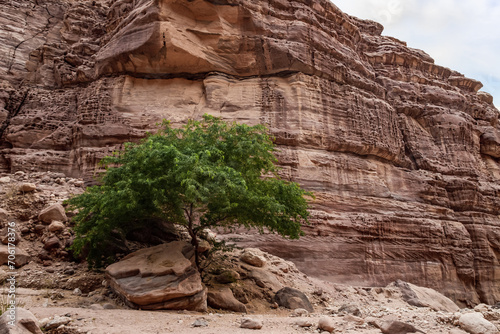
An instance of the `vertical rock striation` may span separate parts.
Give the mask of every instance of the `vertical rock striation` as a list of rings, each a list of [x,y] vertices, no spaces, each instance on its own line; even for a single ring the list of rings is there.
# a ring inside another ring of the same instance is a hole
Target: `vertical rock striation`
[[[351,17],[326,0],[259,1],[243,0],[105,0],[85,1],[57,0],[4,0],[0,21],[0,171],[58,170],[71,175],[91,176],[97,162],[125,142],[140,139],[164,117],[180,124],[188,118],[208,113],[248,124],[266,123],[276,138],[283,177],[295,180],[317,195],[312,207],[312,224],[305,227],[306,236],[298,241],[287,241],[272,235],[238,237],[241,244],[256,246],[295,262],[304,272],[338,282],[367,285],[383,285],[398,279],[437,289],[460,303],[500,302],[500,162],[500,141],[499,112],[493,105],[491,95],[479,91],[481,83],[435,63],[430,56],[394,38],[381,35],[383,28],[380,24]]]

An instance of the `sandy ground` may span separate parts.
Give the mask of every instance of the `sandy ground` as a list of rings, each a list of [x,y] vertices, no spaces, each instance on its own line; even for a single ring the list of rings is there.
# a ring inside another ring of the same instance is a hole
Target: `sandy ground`
[[[117,334],[134,333],[153,334],[168,333],[189,334],[193,333],[206,334],[246,334],[255,332],[255,330],[239,328],[242,317],[249,317],[253,319],[263,320],[263,327],[260,332],[272,334],[303,333],[313,332],[321,315],[311,315],[307,318],[314,324],[310,329],[301,328],[294,324],[298,318],[285,315],[273,314],[259,315],[223,314],[213,313],[203,314],[180,312],[121,310],[102,310],[98,311],[78,308],[58,307],[34,307],[29,310],[39,319],[52,316],[69,314],[73,320],[71,325],[79,328],[81,332],[89,334]],[[342,333],[382,333],[377,329],[368,325],[358,326],[354,325],[348,326],[342,325],[342,318],[333,318],[338,324],[338,328],[342,329]],[[208,326],[195,328],[191,325],[199,318],[207,320]]]
[[[372,325],[370,321],[398,320],[409,323],[426,333],[462,334],[466,333],[452,323],[453,313],[437,312],[430,309],[410,306],[396,295],[360,293],[363,289],[346,286],[334,286],[329,283],[323,283],[322,288],[332,288],[328,293],[333,297],[327,306],[315,306],[315,312],[302,317],[294,317],[294,311],[282,308],[270,309],[263,313],[241,314],[209,309],[208,313],[202,313],[183,311],[146,311],[129,309],[116,304],[117,309],[91,309],[89,297],[77,296],[66,290],[53,290],[49,293],[59,293],[65,297],[53,301],[49,296],[48,291],[33,289],[18,289],[18,297],[29,310],[40,320],[57,316],[69,316],[72,320],[66,327],[67,331],[55,332],[65,334],[81,333],[92,334],[155,334],[166,333],[189,334],[241,334],[258,332],[267,334],[320,333],[317,327],[320,318],[327,317],[336,325],[334,333],[359,334],[380,334],[381,330]],[[264,327],[259,331],[240,328],[241,319],[245,317],[262,321]],[[358,305],[362,315],[355,317],[339,312],[339,308],[346,303]],[[295,324],[300,319],[310,320],[311,327],[300,327]],[[207,327],[193,327],[193,323],[198,319],[204,319],[207,323]],[[316,280],[316,284],[322,283]]]

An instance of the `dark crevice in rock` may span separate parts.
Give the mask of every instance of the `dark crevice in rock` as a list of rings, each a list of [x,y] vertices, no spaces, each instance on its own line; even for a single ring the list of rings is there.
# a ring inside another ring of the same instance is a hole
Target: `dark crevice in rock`
[[[218,71],[210,71],[212,72],[192,73],[153,73],[155,74],[147,73],[122,73],[136,78],[145,79],[185,79],[194,81],[203,80],[212,75],[221,75],[233,79],[241,80],[245,80],[255,78],[265,78],[276,77],[285,78],[295,74],[301,73],[307,75],[311,74],[304,73],[297,71],[284,71],[273,73],[269,73],[262,75],[257,75],[241,76]]]
[[[45,9],[48,14],[51,17],[47,18],[47,22],[45,26],[39,31],[37,32],[32,36],[18,43],[14,48],[11,59],[9,65],[7,69],[7,73],[11,73],[12,67],[14,64],[17,51],[20,46],[25,43],[37,37],[41,34],[48,31],[52,23],[50,19],[55,18],[50,12],[47,7],[47,5],[44,5]],[[28,26],[28,22],[26,22],[25,25]]]
[[[5,142],[4,135],[5,130],[7,129],[10,124],[12,118],[16,117],[20,111],[26,100],[29,93],[29,89],[24,91],[26,92],[22,93],[22,97],[18,103],[15,103],[19,100],[17,99],[13,99],[12,96],[5,108],[8,112],[7,118],[4,122],[0,128],[0,146],[3,146]],[[9,145],[9,143],[6,144]]]

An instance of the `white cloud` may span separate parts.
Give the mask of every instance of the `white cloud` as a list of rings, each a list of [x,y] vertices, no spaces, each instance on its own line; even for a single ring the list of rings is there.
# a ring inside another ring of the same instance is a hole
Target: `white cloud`
[[[500,102],[500,67],[498,63],[500,52],[500,30],[497,23],[500,17],[500,2],[496,0],[332,0],[340,9],[349,14],[362,18],[376,20],[385,26],[384,34],[406,41],[410,47],[422,49],[435,59],[436,63],[461,72],[467,76],[481,81],[484,85],[483,90],[493,94],[497,106]]]

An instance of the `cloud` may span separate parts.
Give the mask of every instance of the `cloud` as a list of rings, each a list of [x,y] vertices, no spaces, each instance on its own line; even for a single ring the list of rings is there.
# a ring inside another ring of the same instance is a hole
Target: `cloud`
[[[495,97],[496,104],[500,104],[500,67],[498,63],[500,52],[500,30],[497,23],[500,16],[500,2],[496,0],[332,0],[340,9],[349,14],[362,18],[376,20],[385,26],[384,34],[406,41],[410,47],[422,49],[435,59],[437,64],[459,71],[467,76],[481,81],[484,85],[483,91],[487,91]]]

